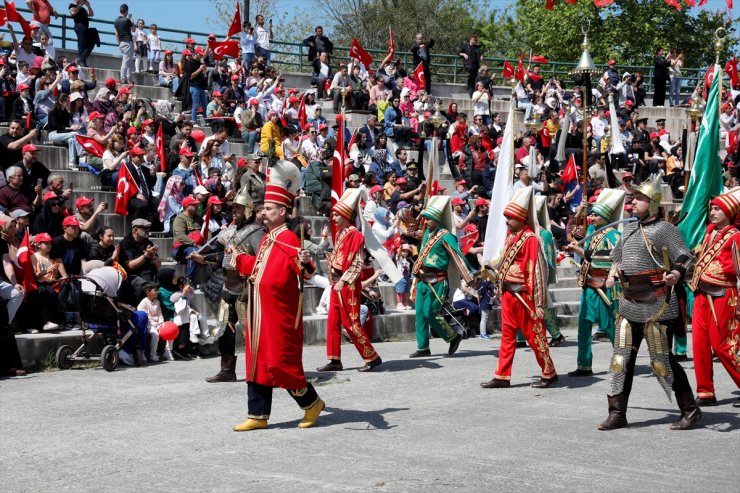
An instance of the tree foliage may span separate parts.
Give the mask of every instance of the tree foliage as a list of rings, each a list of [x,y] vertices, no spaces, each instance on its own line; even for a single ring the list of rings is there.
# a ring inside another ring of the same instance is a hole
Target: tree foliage
[[[658,48],[683,50],[685,54],[685,64],[690,67],[705,66],[714,60],[713,35],[718,26],[728,28],[724,59],[737,44],[737,24],[720,12],[701,11],[694,17],[688,8],[677,11],[662,0],[622,0],[603,8],[596,8],[591,0],[579,0],[574,6],[558,0],[552,11],[545,10],[543,0],[517,0],[515,8],[516,22],[506,27],[521,30],[524,45],[520,49],[531,49],[556,61],[577,61],[581,53],[582,27],[585,23],[590,23],[589,38],[591,42],[591,53],[595,63],[602,64],[611,58],[617,59],[620,65],[652,65],[652,56]],[[499,25],[498,30],[505,28]]]

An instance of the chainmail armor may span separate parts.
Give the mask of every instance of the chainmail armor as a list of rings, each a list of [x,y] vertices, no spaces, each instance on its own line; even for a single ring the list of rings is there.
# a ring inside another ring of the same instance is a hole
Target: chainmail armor
[[[626,369],[632,355],[632,328],[628,321],[619,317],[615,324],[614,348],[609,371],[611,382],[611,396],[622,394],[626,375]]]
[[[239,228],[233,225],[226,230],[227,236],[230,229],[234,227],[234,231],[228,240],[228,244],[233,246],[240,251],[249,255],[256,255],[259,248],[260,241],[266,234],[262,226],[256,223],[249,223]],[[232,255],[225,254],[222,265],[225,271],[224,285],[224,289],[233,294],[241,294],[243,287],[243,281],[238,271],[231,264]]]
[[[628,223],[625,227],[622,235],[610,257],[619,270],[630,276],[642,271],[663,268],[662,257],[662,248],[667,247],[672,267],[680,266],[686,269],[694,258],[687,248],[676,226],[661,219],[646,224],[636,223]],[[628,300],[623,295],[619,301],[619,312],[626,319],[632,322],[644,323],[656,315],[665,300],[665,295],[657,297],[656,301],[644,303],[640,303]],[[680,283],[673,288],[669,306],[660,318],[661,321],[679,318],[679,308],[677,299],[674,294],[676,289],[681,289]],[[641,229],[653,245],[649,252]],[[681,260],[685,258],[691,259],[682,265]]]

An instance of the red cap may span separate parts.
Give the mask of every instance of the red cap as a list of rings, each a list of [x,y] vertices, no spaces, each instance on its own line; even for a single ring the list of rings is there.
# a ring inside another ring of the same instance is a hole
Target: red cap
[[[129,127],[126,132],[127,136],[130,136],[138,133],[138,130],[134,127]]]
[[[454,197],[453,199],[452,197],[451,203],[453,206],[456,205],[464,205],[464,201],[460,198],[458,197]]]
[[[196,47],[195,49],[195,53],[197,54],[201,54],[201,55],[205,53],[204,49],[201,47]]]
[[[70,72],[79,72],[79,68],[75,65],[71,65],[73,66],[68,67],[67,71]]]
[[[480,206],[489,205],[489,201],[484,198],[480,197],[478,198],[477,198],[475,202],[475,206]]]
[[[95,201],[91,198],[89,198],[84,196],[76,199],[75,204],[78,209],[82,207],[93,203]]]
[[[41,232],[34,237],[34,242],[37,244],[48,242],[52,242],[53,240],[51,236],[46,232]]]
[[[626,100],[624,104],[626,105],[624,106],[632,106],[635,104],[630,100]]]
[[[169,55],[173,54],[173,51],[168,49],[164,51],[164,55]]]
[[[105,85],[110,88],[111,87],[113,87],[118,84],[118,81],[112,78],[107,78],[105,82]]]
[[[20,92],[24,90],[26,90],[30,88],[30,86],[29,85],[25,83],[22,83],[17,86],[17,90]]]
[[[231,81],[236,81],[240,80],[240,76],[236,74],[231,76]]]
[[[611,59],[606,63],[609,65],[616,65],[617,62],[615,60]]]
[[[106,116],[97,111],[94,111],[88,115],[88,119],[91,121],[95,119],[104,119],[105,117]]]
[[[319,125],[319,131],[323,130],[327,130],[329,128],[328,125],[322,123],[322,124]]]
[[[134,146],[129,152],[131,156],[136,155],[144,155],[145,153],[145,151],[138,146]]]
[[[52,199],[56,199],[60,197],[54,192],[52,191],[48,191],[50,192],[46,192],[43,197],[43,202],[47,202],[45,201]]]
[[[396,180],[396,184],[405,184],[407,183],[407,179],[405,177],[401,177]]]
[[[178,154],[181,156],[192,157],[195,155],[189,147],[183,147],[185,148],[181,148]]]
[[[464,179],[456,182],[455,185],[456,187],[462,185],[464,186],[467,185],[466,179],[465,181]]]
[[[39,148],[32,144],[25,144],[22,149],[22,153],[30,152],[34,152],[39,151]]]
[[[289,94],[297,94],[300,92],[295,88],[290,88],[288,91]]]
[[[213,91],[212,96],[212,97],[216,98],[214,97],[220,97],[222,96],[221,92],[217,91]]]
[[[379,185],[374,185],[370,190],[370,192],[369,192],[371,195],[380,191],[381,191],[385,190]]]
[[[503,142],[503,137],[498,137],[496,143],[497,145],[501,145]]]
[[[192,56],[192,52],[188,49],[184,49],[182,53],[182,56]]]
[[[634,179],[633,173],[627,172],[622,175],[622,180],[627,179]]]
[[[131,90],[127,87],[124,86],[119,89],[119,94],[132,94]]]
[[[152,119],[146,119],[148,120],[144,120],[141,125],[144,127],[148,125],[150,125],[154,123],[154,120]]]
[[[207,201],[208,205],[221,205],[224,203],[219,197],[215,196],[210,196]]]
[[[290,98],[289,96],[288,103],[291,104],[298,103],[300,100],[298,98],[291,96]]]
[[[64,218],[63,223],[62,222],[63,227],[72,226],[78,226],[79,228],[80,224],[79,221],[77,217],[73,215],[71,215]]]
[[[650,135],[650,140],[659,138],[659,134],[656,132],[652,132]]]
[[[275,94],[284,92],[284,91],[282,87],[276,87],[273,91]]]
[[[241,157],[237,162],[237,168],[241,168],[246,167],[246,162],[247,164],[246,158]]]
[[[186,46],[188,44],[196,44],[195,40],[191,37],[190,37],[186,39],[185,42]]]
[[[193,205],[197,205],[201,203],[200,202],[199,200],[192,196],[188,196],[183,199],[181,204],[183,208]]]
[[[248,101],[248,105],[250,106],[255,105],[259,105],[259,99],[257,98],[250,98]]]

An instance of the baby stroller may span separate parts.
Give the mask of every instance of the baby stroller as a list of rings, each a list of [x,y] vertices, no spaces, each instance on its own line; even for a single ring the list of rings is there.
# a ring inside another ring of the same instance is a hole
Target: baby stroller
[[[59,300],[61,309],[67,312],[77,312],[80,316],[82,331],[82,343],[76,351],[69,345],[62,346],[57,350],[55,359],[57,367],[62,370],[71,368],[75,362],[100,361],[102,367],[110,372],[115,370],[120,360],[118,352],[130,337],[137,332],[131,318],[134,308],[117,302],[116,297],[122,281],[121,275],[114,267],[102,267],[91,271],[85,276],[73,276],[61,281]],[[94,338],[103,339],[103,348],[99,354],[93,352],[91,345]]]

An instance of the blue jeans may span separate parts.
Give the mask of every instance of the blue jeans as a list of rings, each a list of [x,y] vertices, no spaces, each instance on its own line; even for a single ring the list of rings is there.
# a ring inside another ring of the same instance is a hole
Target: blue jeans
[[[242,133],[242,138],[247,139],[248,147],[248,153],[254,153],[256,143],[259,137],[259,132],[256,130],[243,130]]]
[[[75,137],[76,133],[74,132],[68,132],[60,133],[56,131],[53,131],[48,134],[48,139],[53,142],[66,142],[68,147],[68,161],[70,165],[77,165],[78,163],[79,155],[82,151],[80,146]]]
[[[179,79],[176,77],[174,77],[168,82],[165,77],[160,75],[159,78],[159,86],[166,87],[170,88],[171,92],[174,94],[177,90],[179,86]]]
[[[192,108],[191,112],[192,116],[192,121],[197,123],[198,108],[201,107],[204,117],[208,102],[207,97],[204,89],[199,87],[191,86],[189,87],[192,103]]]
[[[196,273],[198,268],[199,264],[193,260],[187,260],[187,276],[190,282],[190,283],[194,285]],[[191,253],[198,251],[198,247],[188,246],[181,249],[183,260]]]
[[[120,79],[121,83],[132,81],[132,74],[134,66],[134,47],[133,42],[125,41],[119,43],[119,49],[122,55],[121,70]]]
[[[257,57],[261,56],[265,57],[265,60],[269,63],[271,59],[271,54],[270,50],[267,50],[262,48],[256,45],[255,50],[255,54]]]
[[[681,103],[680,98],[680,91],[682,79],[679,77],[675,77],[670,79],[669,90],[669,104],[672,106],[677,106]]]

